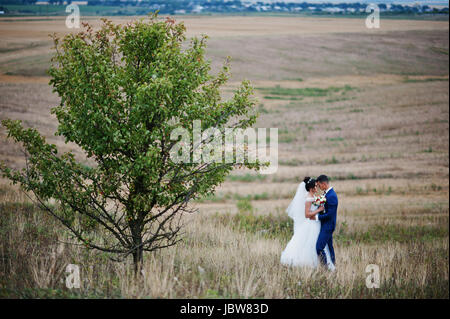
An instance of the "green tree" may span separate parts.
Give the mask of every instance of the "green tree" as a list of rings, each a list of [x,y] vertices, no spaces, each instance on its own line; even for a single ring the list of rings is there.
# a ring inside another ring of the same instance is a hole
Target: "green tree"
[[[64,225],[76,239],[87,247],[110,253],[111,258],[122,259],[131,254],[137,271],[142,262],[144,251],[152,251],[173,245],[179,241],[182,227],[180,216],[185,212],[190,212],[188,204],[190,200],[211,194],[237,164],[229,163],[174,163],[169,155],[179,140],[172,140],[170,134],[176,128],[183,127],[191,132],[194,120],[201,120],[202,129],[230,127],[244,129],[255,123],[253,90],[248,81],[243,81],[229,100],[223,101],[219,89],[230,77],[228,59],[216,75],[211,75],[210,61],[204,59],[206,36],[194,37],[187,44],[184,25],[168,18],[164,21],[152,13],[148,19],[141,19],[125,25],[116,25],[105,18],[99,31],[94,31],[88,23],[83,24],[83,31],[60,38],[54,35],[55,51],[49,71],[51,78],[50,83],[61,99],[60,104],[52,109],[59,122],[56,134],[64,137],[66,142],[77,143],[85,153],[87,160],[79,163],[71,152],[59,153],[55,145],[47,143],[37,130],[23,127],[19,120],[2,120],[9,137],[23,145],[26,156],[26,168],[14,170],[2,163],[0,169],[14,184],[18,183],[35,201]],[[262,166],[259,162],[251,163],[247,162],[243,166],[256,169]],[[54,199],[57,205],[48,205],[49,199]]]

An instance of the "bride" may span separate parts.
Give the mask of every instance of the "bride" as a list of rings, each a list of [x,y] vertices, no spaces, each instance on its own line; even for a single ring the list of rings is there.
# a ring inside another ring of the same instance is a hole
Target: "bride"
[[[281,255],[281,263],[290,266],[303,266],[316,267],[320,264],[316,250],[316,244],[321,226],[321,222],[315,219],[316,214],[324,210],[324,206],[318,207],[313,204],[314,198],[314,194],[316,191],[316,180],[307,176],[302,183],[298,186],[296,194],[294,198],[287,209],[288,216],[294,220],[294,234]],[[328,260],[331,260],[328,246],[325,246],[325,252]],[[327,267],[334,271],[334,265],[330,262]]]

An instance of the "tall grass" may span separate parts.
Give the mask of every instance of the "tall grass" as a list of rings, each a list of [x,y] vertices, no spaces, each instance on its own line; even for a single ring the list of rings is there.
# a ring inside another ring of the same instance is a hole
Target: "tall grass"
[[[238,214],[222,213],[185,216],[185,230],[184,241],[174,247],[146,255],[141,277],[134,278],[132,265],[128,261],[119,263],[111,260],[105,255],[86,250],[80,246],[61,243],[67,240],[67,234],[56,222],[32,204],[3,201],[0,207],[0,273],[0,297],[45,298],[206,298],[448,298],[448,227],[436,220],[436,225],[419,227],[397,226],[386,227],[375,223],[364,231],[350,216],[344,215],[336,231],[335,241],[338,269],[334,274],[323,269],[293,268],[282,266],[279,262],[280,254],[292,234],[292,224],[289,218],[283,215],[271,214],[262,216],[245,207]],[[70,263],[79,265],[81,272],[81,288],[69,290],[65,285],[65,267]],[[380,289],[370,289],[366,287],[366,267],[370,264],[378,264],[381,272]],[[9,193],[2,193],[3,199]]]

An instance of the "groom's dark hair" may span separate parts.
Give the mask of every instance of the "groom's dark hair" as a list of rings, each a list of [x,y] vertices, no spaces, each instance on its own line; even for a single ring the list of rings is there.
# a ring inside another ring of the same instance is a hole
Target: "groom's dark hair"
[[[322,182],[329,183],[329,178],[325,175],[321,175],[315,180],[318,182]]]

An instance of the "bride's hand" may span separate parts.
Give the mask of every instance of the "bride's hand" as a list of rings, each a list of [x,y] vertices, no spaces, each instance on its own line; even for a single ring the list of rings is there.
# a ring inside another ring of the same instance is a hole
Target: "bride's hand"
[[[318,212],[322,212],[324,210],[324,206],[320,206],[317,210]]]

